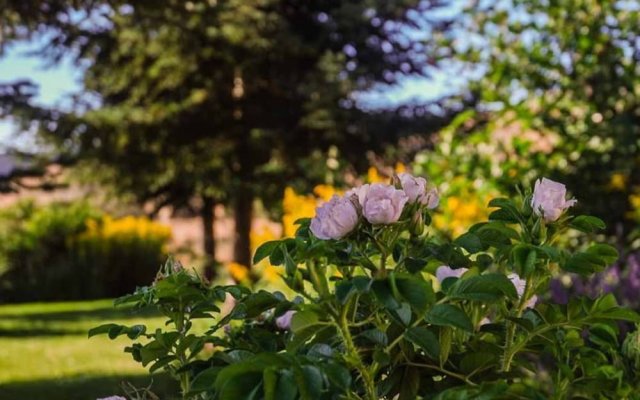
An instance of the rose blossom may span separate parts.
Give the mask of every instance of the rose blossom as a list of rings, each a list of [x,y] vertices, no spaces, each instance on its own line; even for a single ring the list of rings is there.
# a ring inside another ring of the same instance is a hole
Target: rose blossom
[[[280,317],[276,318],[276,325],[279,329],[284,330],[289,330],[291,325],[291,321],[293,316],[296,312],[294,310],[291,310],[287,311],[282,315]]]
[[[441,284],[446,278],[454,277],[459,279],[469,269],[465,268],[453,269],[446,265],[441,265],[443,266],[438,267],[436,271],[436,277]]]
[[[402,173],[398,175],[402,188],[408,197],[410,203],[418,202],[430,209],[436,208],[440,200],[436,189],[432,189],[427,190],[427,182],[425,178],[421,177],[414,177],[413,175],[406,173]]]
[[[368,184],[348,193],[358,195],[358,200],[362,208],[362,212],[365,218],[372,224],[390,224],[398,221],[402,213],[404,207],[408,200],[407,196],[403,190],[399,190],[392,186],[387,184]]]
[[[347,196],[341,197],[334,195],[330,200],[316,209],[316,215],[312,220],[310,226],[310,230],[317,238],[325,240],[330,239],[341,239],[352,231],[356,226],[358,222],[358,213],[353,203]]]
[[[519,298],[523,297],[526,287],[526,280],[521,278],[520,276],[515,273],[510,273],[508,276],[515,288]],[[533,308],[537,301],[537,296],[533,295],[526,304],[526,308]]]
[[[543,217],[545,221],[550,222],[556,221],[560,216],[564,210],[574,205],[577,201],[574,199],[566,200],[566,188],[563,184],[544,178],[540,179],[542,180],[537,180],[535,184],[533,196],[531,201],[531,205],[535,214]]]

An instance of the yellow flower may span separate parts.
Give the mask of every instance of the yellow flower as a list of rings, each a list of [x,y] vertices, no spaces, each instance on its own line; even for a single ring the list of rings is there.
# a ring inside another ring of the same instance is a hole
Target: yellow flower
[[[293,223],[300,218],[312,218],[315,214],[315,210],[318,201],[312,196],[308,195],[300,195],[296,194],[293,188],[287,187],[285,190],[283,202],[283,208],[284,214],[282,219],[283,227],[283,233],[285,237],[293,237],[298,226]]]
[[[235,262],[231,262],[226,265],[227,270],[233,279],[238,282],[246,281],[249,275],[249,271],[247,267],[241,264]]]
[[[626,186],[628,177],[625,175],[621,173],[613,173],[610,179],[609,186],[610,190],[624,190]]]
[[[250,233],[250,238],[251,248],[254,250],[264,243],[270,241],[278,239],[279,235],[276,233],[272,227],[266,224],[264,224],[259,226],[252,229]]]
[[[329,201],[333,195],[342,195],[344,191],[338,190],[334,187],[330,185],[322,184],[324,185],[318,185],[313,189],[313,193],[319,198],[323,201]]]
[[[371,183],[387,183],[388,179],[380,174],[378,170],[374,167],[373,166],[368,169],[367,178],[368,182]]]
[[[400,174],[406,172],[406,167],[403,163],[399,162],[397,162],[394,169],[396,174]]]

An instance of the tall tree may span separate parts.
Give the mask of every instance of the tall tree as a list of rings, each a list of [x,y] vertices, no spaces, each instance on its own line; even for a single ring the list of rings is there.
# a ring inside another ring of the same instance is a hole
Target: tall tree
[[[398,138],[392,132],[382,133],[370,125],[370,115],[355,108],[352,95],[381,81],[393,83],[403,74],[425,74],[425,42],[413,39],[411,29],[427,19],[429,10],[444,6],[442,1],[305,1],[287,0],[101,1],[56,2],[31,0],[26,2],[15,0],[2,10],[9,22],[5,27],[5,38],[47,27],[52,38],[47,50],[54,56],[71,51],[85,68],[85,92],[97,96],[99,107],[80,107],[74,114],[52,113],[40,124],[41,130],[71,152],[111,167],[114,182],[122,189],[136,194],[140,199],[159,198],[159,204],[184,204],[195,196],[200,196],[205,230],[210,233],[211,203],[221,202],[232,206],[236,223],[235,260],[250,266],[249,234],[255,198],[269,204],[280,197],[283,187],[298,176],[313,177],[316,171],[307,171],[303,159],[336,146],[345,164],[363,168],[363,149],[378,151]]]

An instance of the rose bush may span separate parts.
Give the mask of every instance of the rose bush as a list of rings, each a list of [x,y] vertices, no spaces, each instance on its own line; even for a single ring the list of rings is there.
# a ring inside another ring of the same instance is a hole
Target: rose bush
[[[590,235],[603,227],[602,220],[588,216],[571,216],[564,213],[575,201],[567,200],[564,186],[544,179],[520,199],[492,199],[489,220],[475,225],[450,243],[428,235],[431,215],[437,196],[419,177],[394,177],[392,185],[378,184],[356,188],[318,208],[315,218],[299,220],[296,237],[264,243],[255,253],[254,262],[265,259],[283,267],[283,280],[298,295],[291,299],[279,292],[251,291],[241,286],[210,286],[194,274],[168,263],[152,285],[116,302],[158,307],[167,317],[167,329],[148,333],[145,326],[102,325],[89,334],[125,335],[137,341],[125,350],[152,371],[164,368],[180,381],[184,399],[345,399],[592,398],[638,398],[640,377],[637,332],[625,340],[620,334],[619,323],[640,323],[640,315],[619,306],[613,296],[573,298],[566,305],[540,301],[555,269],[587,276],[603,269],[618,258],[614,247],[595,242],[574,253],[562,248],[558,239],[573,229]],[[191,331],[193,318],[212,318],[211,329],[203,334]],[[231,296],[236,304],[228,314],[215,317],[219,303]]]

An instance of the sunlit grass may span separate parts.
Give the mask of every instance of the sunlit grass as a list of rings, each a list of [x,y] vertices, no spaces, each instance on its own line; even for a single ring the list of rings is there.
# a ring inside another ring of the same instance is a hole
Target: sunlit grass
[[[148,385],[152,378],[143,367],[131,359],[131,355],[122,351],[130,341],[124,337],[113,341],[103,336],[87,339],[87,331],[91,328],[104,323],[112,322],[126,324],[145,323],[151,330],[164,325],[164,319],[153,312],[128,309],[115,309],[111,300],[81,302],[49,303],[0,306],[0,400],[19,399],[91,399],[112,394],[122,393],[119,387],[121,381],[131,381],[138,386]],[[169,392],[177,393],[168,377],[156,374],[153,378],[155,390],[165,398]]]

